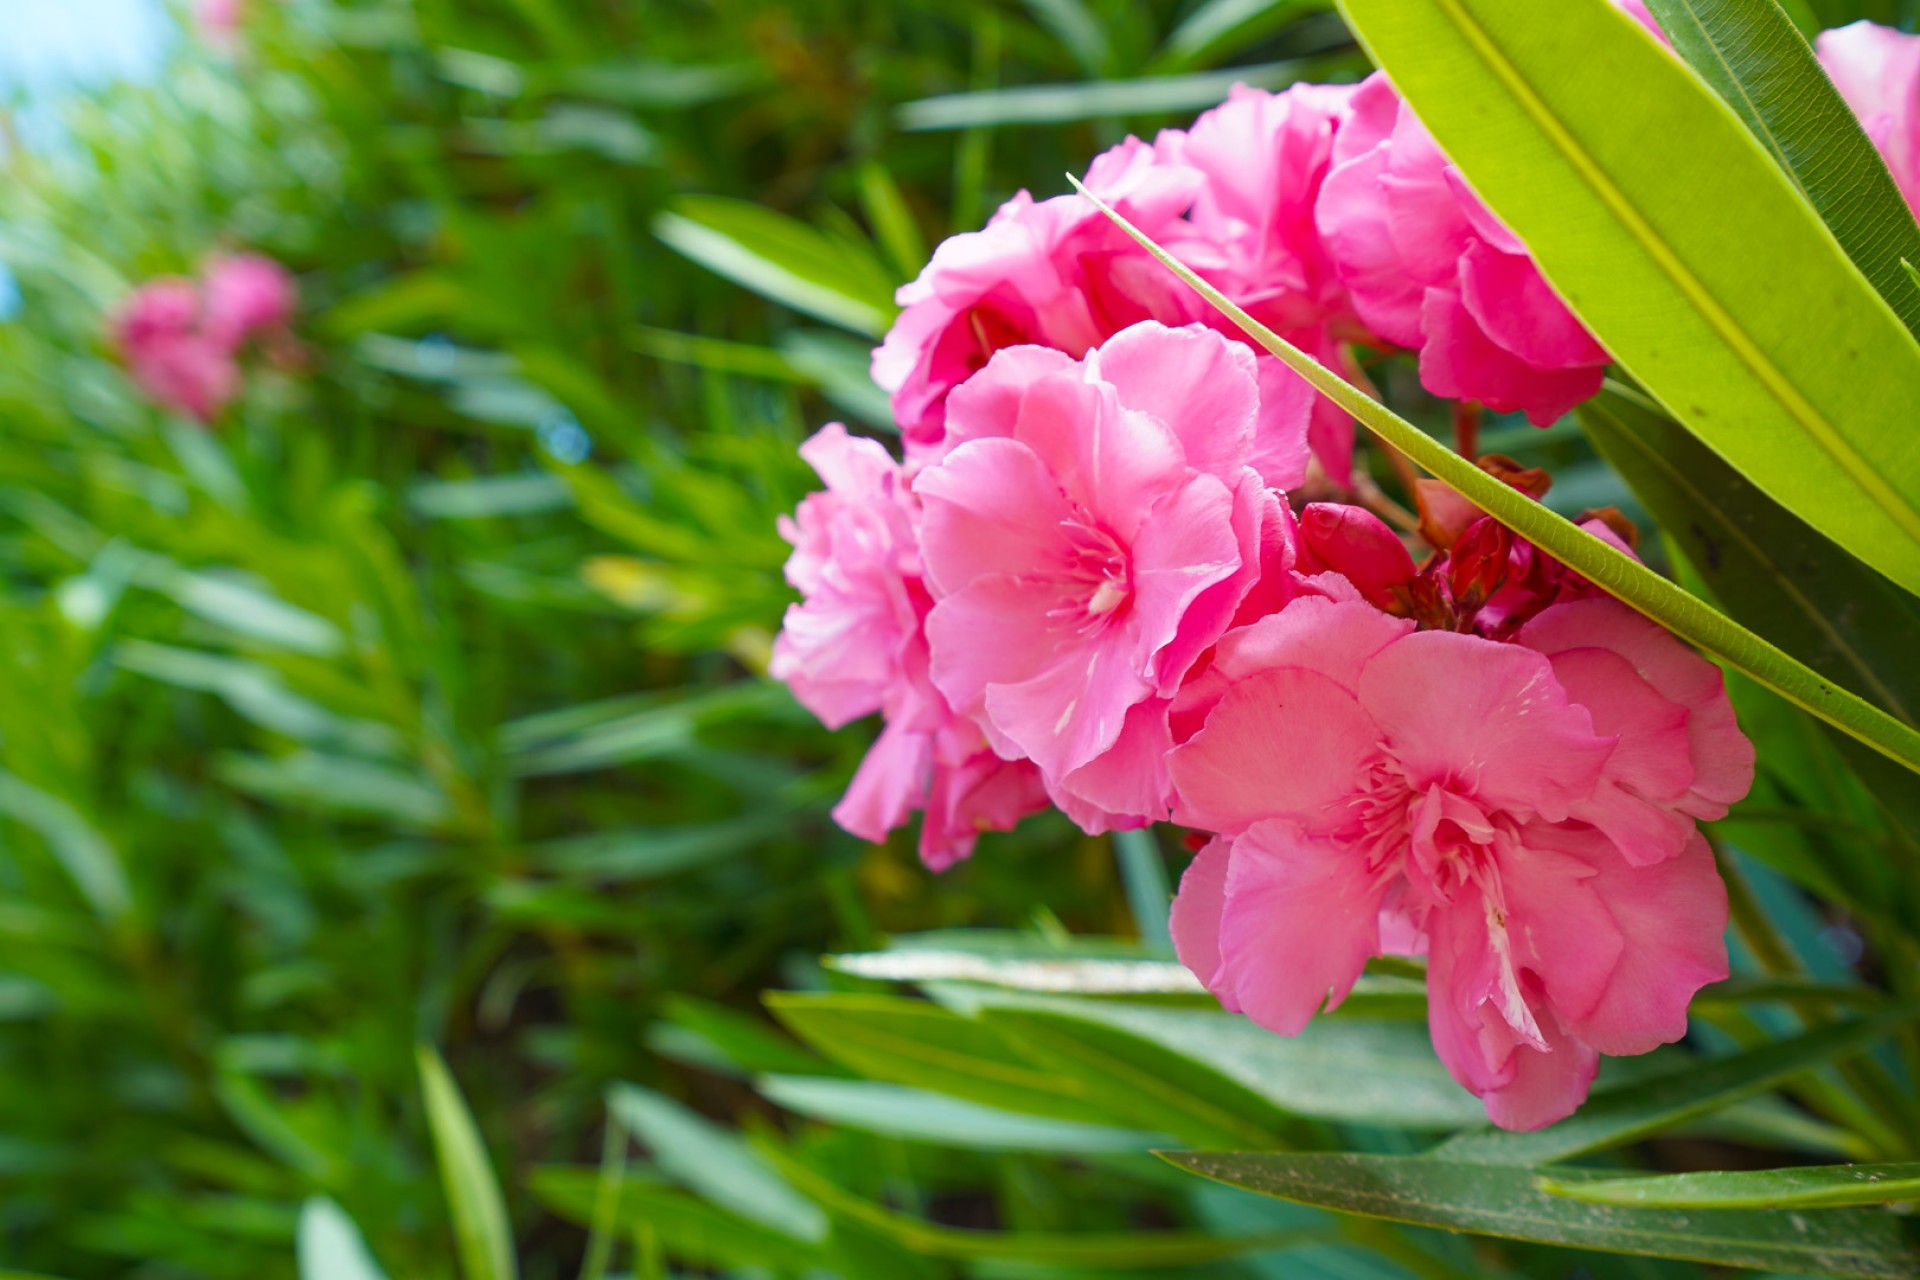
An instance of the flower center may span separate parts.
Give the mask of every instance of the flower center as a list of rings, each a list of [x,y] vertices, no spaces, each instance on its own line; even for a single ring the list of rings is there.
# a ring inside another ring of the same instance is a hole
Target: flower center
[[[1132,599],[1130,557],[1118,538],[1086,513],[1080,512],[1060,523],[1069,548],[1064,575],[1067,601],[1052,612],[1058,619],[1084,628],[1096,627],[1125,612]]]

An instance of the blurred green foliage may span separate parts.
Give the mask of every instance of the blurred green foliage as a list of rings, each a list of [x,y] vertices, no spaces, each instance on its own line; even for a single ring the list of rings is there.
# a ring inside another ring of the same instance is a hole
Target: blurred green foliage
[[[1143,1154],[1154,1141],[1314,1135],[1355,1120],[1351,1105],[1257,1097],[1160,1047],[1002,1011],[980,1023],[915,1006],[965,1043],[959,1073],[993,1072],[1000,1024],[1121,1063],[1070,1117],[891,1082],[784,1004],[793,1039],[758,1009],[762,987],[894,1014],[874,982],[820,967],[822,952],[872,949],[890,934],[965,926],[1130,936],[1157,889],[1136,846],[1131,899],[1109,848],[1052,817],[997,839],[935,885],[904,841],[869,849],[827,819],[863,747],[860,732],[827,735],[761,672],[787,596],[775,520],[814,484],[793,446],[829,417],[886,428],[865,353],[929,248],[1024,185],[1046,194],[1124,133],[1184,122],[1241,78],[1268,85],[1365,72],[1340,23],[1316,0],[651,0],[255,0],[237,51],[184,48],[160,84],[77,103],[63,151],[8,154],[0,187],[0,248],[25,301],[0,338],[0,1263],[52,1275],[241,1278],[451,1277],[665,1275],[667,1263],[745,1276],[1318,1276],[1561,1274],[1575,1254],[1477,1254],[1464,1241],[1291,1209],[1197,1181]],[[138,282],[242,245],[276,255],[300,277],[305,368],[259,372],[216,433],[167,417],[141,402],[106,348],[102,319]],[[1762,786],[1774,808],[1814,804],[1873,834],[1881,820],[1822,740],[1773,706],[1793,766]],[[1568,428],[1487,441],[1558,469],[1566,509],[1632,500]],[[1862,1154],[1833,1126],[1777,1107],[1718,1130],[1812,1152]],[[1818,890],[1835,836],[1769,825],[1751,852]],[[1246,1103],[1247,1113],[1162,1115],[1127,1092],[1142,1070]],[[1776,970],[1819,969],[1818,921],[1784,879],[1758,867],[1789,925]],[[1399,1119],[1421,1134],[1462,1122],[1419,1058],[1406,1087],[1441,1109]],[[1407,1132],[1357,1125],[1348,1138],[1388,1153],[1414,1150]],[[1402,1019],[1408,993],[1382,990],[1376,1013]],[[1587,1274],[1668,1275],[1586,1258]],[[1357,1071],[1387,1052],[1354,1031]],[[1874,8],[1819,3],[1827,23]]]

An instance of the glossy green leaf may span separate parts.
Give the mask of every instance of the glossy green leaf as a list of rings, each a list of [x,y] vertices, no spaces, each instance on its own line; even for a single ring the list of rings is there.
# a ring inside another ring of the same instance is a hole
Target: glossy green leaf
[[[416,1050],[421,1087],[464,1280],[515,1280],[518,1274],[511,1231],[501,1190],[473,1117],[438,1052],[422,1044]]]
[[[1561,1179],[1545,1175],[1536,1181],[1540,1189],[1554,1195],[1589,1203],[1655,1208],[1724,1208],[1783,1209],[1885,1204],[1920,1200],[1920,1163],[1888,1163],[1815,1166],[1766,1170],[1718,1171],[1639,1178]]]
[[[782,1108],[814,1119],[895,1138],[953,1147],[1054,1153],[1137,1152],[1174,1144],[1171,1136],[1138,1130],[1043,1118],[974,1103],[919,1088],[877,1081],[789,1075],[763,1077],[758,1083],[759,1093]]]
[[[1531,0],[1341,0],[1353,29],[1476,189],[1528,245],[1545,276],[1612,354],[1680,420],[1752,481],[1854,554],[1910,590],[1920,591],[1920,437],[1908,424],[1912,404],[1920,403],[1920,349],[1786,176],[1728,107],[1609,0],[1562,0],[1548,16]]]
[[[1485,1115],[1481,1103],[1452,1080],[1432,1053],[1424,1022],[1332,1017],[1317,1019],[1295,1037],[1278,1037],[1241,1016],[1226,1012],[978,989],[964,991],[941,988],[934,993],[943,1000],[967,1009],[1044,1011],[1062,1020],[1055,1032],[1066,1032],[1068,1019],[1141,1042],[1137,1060],[1149,1063],[1148,1048],[1182,1056],[1258,1100],[1236,1103],[1250,1115],[1283,1116],[1439,1130],[1474,1124]],[[1091,1049],[1102,1043],[1091,1029],[1086,1032]],[[1277,1129],[1285,1122],[1271,1117],[1262,1124]]]
[[[608,1107],[613,1116],[649,1150],[660,1169],[707,1200],[735,1214],[800,1240],[816,1244],[825,1238],[829,1224],[816,1206],[798,1193],[737,1133],[708,1121],[672,1099],[632,1084],[613,1085],[608,1094]]]
[[[874,337],[884,332],[894,313],[892,280],[869,251],[753,203],[714,196],[686,196],[655,219],[654,234],[676,251],[764,297],[827,321]]]
[[[872,995],[804,995],[769,993],[765,1002],[778,1019],[821,1053],[871,1078],[914,1086],[1013,1111],[1108,1125],[1114,1119],[1094,1102],[1085,1083],[1036,1064],[995,1029],[924,1001]]]
[[[296,1250],[300,1280],[388,1280],[373,1258],[357,1226],[334,1202],[322,1196],[307,1201],[301,1208],[296,1239]]]
[[[1759,1093],[1799,1073],[1848,1057],[1912,1021],[1920,1012],[1911,1006],[1875,1016],[1831,1024],[1794,1037],[1719,1058],[1697,1061],[1667,1073],[1593,1094],[1574,1115],[1547,1128],[1529,1133],[1506,1131],[1489,1126],[1455,1136],[1435,1150],[1436,1157],[1459,1162],[1537,1165],[1565,1160],[1656,1133]]]
[[[1920,227],[1860,123],[1829,80],[1791,18],[1772,0],[1647,0],[1650,11],[1687,61],[1737,114],[1816,209],[1848,255],[1912,332],[1920,333],[1920,293],[1901,266],[1902,259],[1920,257]]]
[[[1347,1213],[1520,1240],[1610,1252],[1688,1259],[1707,1263],[1802,1274],[1874,1278],[1878,1280],[1920,1276],[1920,1233],[1905,1219],[1876,1211],[1843,1209],[1802,1215],[1760,1211],[1631,1209],[1573,1202],[1536,1189],[1530,1169],[1479,1165],[1426,1157],[1312,1153],[1168,1153],[1165,1158],[1202,1176],[1259,1193]]]
[[[790,1156],[770,1152],[788,1178],[836,1214],[876,1230],[921,1256],[962,1260],[1003,1259],[1056,1265],[1133,1269],[1199,1264],[1297,1244],[1320,1233],[1277,1232],[1235,1237],[1198,1232],[1158,1231],[1096,1233],[989,1231],[954,1228],[912,1217],[859,1198]]]
[[[1237,1083],[1207,1062],[1202,1051],[1176,1049],[1113,1026],[1048,1010],[1016,1007],[983,1008],[978,1017],[1030,1058],[1063,1077],[1080,1081],[1096,1107],[1126,1124],[1171,1133],[1190,1146],[1296,1146],[1302,1127],[1257,1093]]]
[[[1818,673],[1860,691],[1885,711],[1910,724],[1920,724],[1920,665],[1913,662],[1913,637],[1920,634],[1920,600],[1873,572],[1757,490],[1654,405],[1631,389],[1611,385],[1580,409],[1580,417],[1596,449],[1620,472],[1720,603],[1733,616],[1765,630],[1773,642]],[[1920,791],[1909,774],[1842,735],[1835,739],[1863,781],[1908,830],[1920,835]]]
[[[1823,677],[1651,570],[1494,478],[1359,391],[1258,322],[1081,187],[1082,192],[1217,309],[1336,404],[1350,412],[1382,440],[1462,494],[1499,521],[1618,598],[1688,640],[1716,654],[1767,687],[1913,771],[1920,772],[1920,733]]]
[[[1078,937],[1062,947],[1031,936],[980,931],[948,931],[895,937],[886,951],[834,955],[826,961],[832,968],[864,978],[902,982],[957,981],[986,983],[1031,991],[1084,994],[1188,996],[1211,1005],[1215,1002],[1186,967],[1173,960],[1150,958],[1136,944]]]

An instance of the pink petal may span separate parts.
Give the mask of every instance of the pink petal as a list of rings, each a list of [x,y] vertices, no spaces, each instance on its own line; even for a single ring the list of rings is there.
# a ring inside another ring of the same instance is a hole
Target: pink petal
[[[831,813],[841,828],[872,843],[882,843],[890,832],[905,824],[913,808],[925,798],[932,765],[932,741],[929,735],[904,731],[892,725],[884,727],[858,768],[847,792]]]
[[[1178,797],[1177,821],[1206,830],[1236,833],[1265,818],[1291,818],[1312,830],[1339,818],[1365,767],[1379,750],[1380,732],[1352,694],[1319,672],[1290,667],[1264,671],[1230,687],[1208,717],[1204,728],[1170,754],[1169,765]]]
[[[1512,1081],[1482,1094],[1490,1120],[1499,1127],[1514,1131],[1535,1131],[1572,1115],[1586,1099],[1598,1070],[1599,1054],[1594,1048],[1566,1032],[1551,1015],[1541,1021],[1548,1048],[1544,1052],[1525,1045],[1516,1048],[1512,1058]]]
[[[1287,822],[1263,821],[1234,838],[1226,877],[1218,940],[1221,963],[1211,986],[1224,1004],[1277,1034],[1295,1035],[1323,1006],[1333,1008],[1345,998],[1369,957],[1379,952],[1378,920],[1390,877],[1368,871],[1364,856],[1334,841],[1313,838]]]
[[[1057,779],[1081,767],[1115,745],[1128,709],[1150,696],[1151,687],[1131,669],[1124,638],[1111,633],[1093,642],[1067,651],[1023,682],[991,683],[985,689],[985,719],[995,733],[1019,747],[1050,779]],[[982,642],[992,631],[974,633],[970,642],[981,648],[996,647]],[[936,638],[936,665],[940,652]]]
[[[1554,292],[1529,256],[1503,251],[1481,240],[1470,246],[1460,260],[1460,301],[1490,340],[1528,365],[1545,370],[1605,365],[1609,356]]]
[[[1181,443],[1187,465],[1233,484],[1248,458],[1262,404],[1252,350],[1197,324],[1173,330],[1152,321],[1129,327],[1102,344],[1088,365],[1113,388],[1122,407],[1144,414],[1167,427]]]
[[[1162,500],[1142,527],[1132,551],[1133,611],[1129,623],[1137,635],[1136,666],[1153,679],[1162,696],[1173,695],[1197,658],[1222,635],[1259,572],[1258,557],[1263,519],[1275,502],[1255,473],[1243,470],[1233,492],[1210,474],[1196,474],[1177,492]]]
[[[1168,722],[1168,701],[1156,697],[1133,705],[1125,714],[1121,730],[1112,747],[1058,781],[1054,797],[1073,820],[1091,835],[1170,819],[1172,784],[1166,758],[1173,745]]]
[[[1534,425],[1547,426],[1599,391],[1605,372],[1600,366],[1565,369],[1541,369],[1529,364],[1491,339],[1464,305],[1458,292],[1451,288],[1429,288],[1421,308],[1424,337],[1420,358],[1421,384],[1436,396],[1476,401],[1497,412],[1524,412]]]
[[[1178,958],[1212,991],[1220,963],[1220,934],[1232,841],[1218,836],[1206,844],[1185,871],[1171,906],[1170,929]]]
[[[1124,541],[1132,539],[1155,500],[1175,489],[1186,473],[1182,448],[1168,426],[1144,414],[1123,408],[1110,385],[1087,381],[1069,372],[1039,378],[1029,387],[1016,428],[1016,438],[1041,459],[1069,500]]]
[[[1417,790],[1438,783],[1493,808],[1560,820],[1595,787],[1613,744],[1593,733],[1588,712],[1569,703],[1544,658],[1524,648],[1453,633],[1430,631],[1406,636],[1375,654],[1361,673],[1357,694]]]
[[[1072,368],[1074,358],[1049,347],[1024,345],[1009,347],[997,352],[982,370],[954,388],[946,400],[944,447],[949,450],[969,440],[1013,437],[1025,391],[1038,378]]]
[[[1597,597],[1550,606],[1529,622],[1515,638],[1521,644],[1551,656],[1575,648],[1605,649],[1623,657],[1660,696],[1687,709],[1686,725],[1693,776],[1688,796],[1680,808],[1694,818],[1718,819],[1751,788],[1756,757],[1752,743],[1739,729],[1720,669],[1686,647],[1670,633],[1616,600]]]
[[[1073,553],[1060,528],[1073,514],[1056,478],[1032,449],[1014,440],[990,439],[970,442],[949,454],[943,462],[920,472],[913,485],[923,504],[922,559],[936,597],[957,592],[978,578],[992,574],[1023,575],[1058,567]]]
[[[1600,872],[1589,884],[1607,907],[1625,939],[1621,957],[1596,1008],[1571,1023],[1578,1036],[1610,1054],[1638,1054],[1681,1039],[1687,1031],[1687,1005],[1702,986],[1725,979],[1729,973],[1725,934],[1729,912],[1725,887],[1705,839],[1697,833],[1679,856],[1650,866],[1633,867],[1590,840],[1578,853]]]

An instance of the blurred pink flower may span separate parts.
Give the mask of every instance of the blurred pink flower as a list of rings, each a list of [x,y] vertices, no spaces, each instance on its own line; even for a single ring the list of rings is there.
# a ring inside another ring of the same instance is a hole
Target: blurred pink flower
[[[261,254],[250,254],[212,256],[203,268],[202,278],[206,301],[205,328],[209,338],[233,351],[248,341],[276,334],[290,325],[298,305],[294,278],[281,264]]]
[[[1920,38],[1863,20],[1841,28],[1822,32],[1815,41],[1818,58],[1887,164],[1910,208],[1920,214]]]
[[[1199,325],[1176,330],[1148,321],[1124,330],[1081,361],[1028,347],[1002,352],[952,397],[950,427],[958,445],[914,482],[925,509],[921,547],[936,603],[928,620],[933,680],[957,711],[976,718],[1002,756],[1031,758],[1071,808],[1077,773],[1118,747],[1142,774],[1100,779],[1101,794],[1126,793],[1132,815],[1165,816],[1166,797],[1153,744],[1165,732],[1152,724],[1197,661],[1232,622],[1286,536],[1280,499],[1247,464],[1260,410],[1252,352]]]
[[[1600,1053],[1637,1054],[1685,1034],[1687,1002],[1701,986],[1726,976],[1726,899],[1708,846],[1687,821],[1677,849],[1645,866],[1612,839],[1616,811],[1653,804],[1710,811],[1746,786],[1737,759],[1744,742],[1709,685],[1718,672],[1675,643],[1591,611],[1540,618],[1543,652],[1468,635],[1420,630],[1363,602],[1305,599],[1222,640],[1210,673],[1218,691],[1202,728],[1170,757],[1182,821],[1219,834],[1188,869],[1175,905],[1174,934],[1181,958],[1225,1004],[1282,1035],[1297,1032],[1324,1003],[1338,1004],[1373,954],[1428,954],[1430,1028],[1436,1049],[1457,1080],[1485,1101],[1491,1119],[1507,1128],[1534,1129],[1570,1114],[1587,1094]]]
[[[786,567],[787,578],[804,599],[788,609],[769,670],[831,729],[879,711],[886,723],[833,816],[848,831],[877,843],[918,809],[925,809],[920,856],[936,871],[969,854],[980,829],[1010,829],[1019,818],[1044,806],[1046,797],[1032,765],[998,759],[974,724],[953,714],[929,678],[924,621],[932,602],[923,583],[917,540],[918,508],[898,465],[878,442],[851,437],[840,424],[829,424],[800,449],[827,487],[803,500],[793,518],[780,521],[781,533],[794,548]]]
[[[1262,323],[1337,372],[1350,367],[1343,343],[1370,340],[1315,224],[1315,206],[1333,158],[1335,136],[1348,114],[1356,87],[1299,84],[1277,94],[1236,84],[1225,103],[1202,114],[1187,131],[1162,131],[1154,146],[1162,161],[1190,168],[1204,177],[1184,228],[1171,228],[1168,247]],[[1276,362],[1257,352],[1288,394],[1304,394],[1313,452],[1334,480],[1350,483],[1353,420]],[[1204,320],[1237,340],[1245,340],[1225,318],[1208,313]],[[1263,381],[1263,392],[1270,400],[1279,392]]]
[[[135,384],[157,404],[209,424],[240,391],[240,371],[230,348],[212,339],[204,328],[200,292],[191,280],[161,277],[138,287],[112,322],[112,339]]]
[[[1598,391],[1608,355],[1551,290],[1519,240],[1485,207],[1382,74],[1375,73],[1356,92],[1349,117],[1334,139],[1333,169],[1326,179],[1317,209],[1317,223],[1362,321],[1375,333],[1398,346],[1419,351],[1422,385],[1438,396],[1475,401],[1501,412],[1522,411],[1536,424],[1547,425]]]

